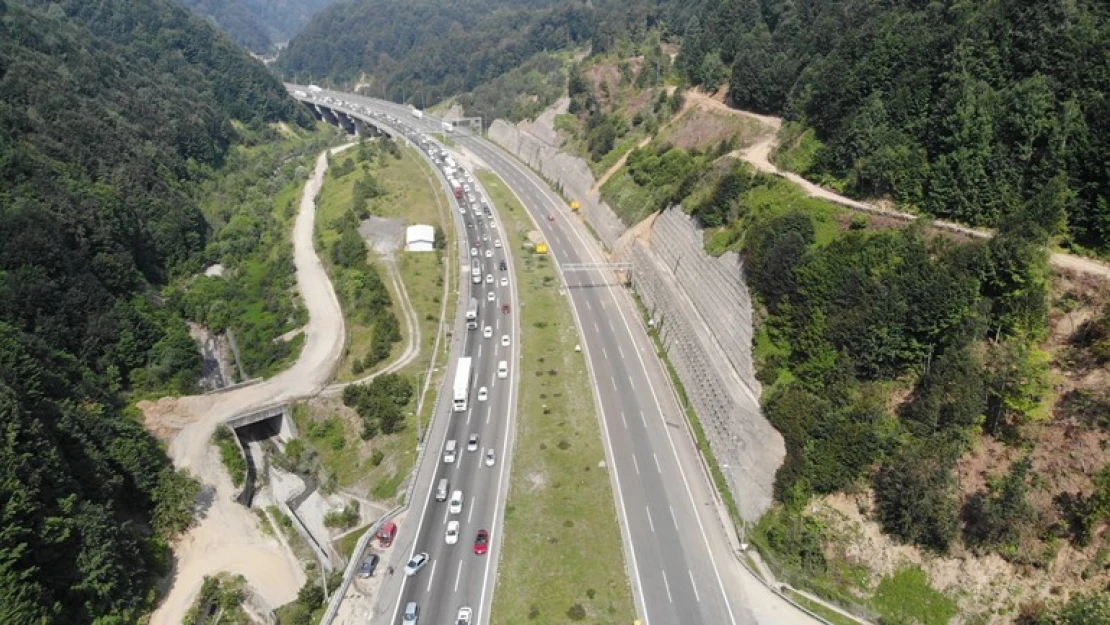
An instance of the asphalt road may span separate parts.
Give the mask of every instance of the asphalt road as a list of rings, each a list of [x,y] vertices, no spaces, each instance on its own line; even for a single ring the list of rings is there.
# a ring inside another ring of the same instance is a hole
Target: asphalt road
[[[798,621],[797,614],[761,596],[753,603],[745,590],[752,588],[732,553],[728,535],[714,510],[715,498],[680,409],[629,294],[607,270],[561,271],[583,340],[600,414],[625,542],[625,551],[640,617],[646,625],[735,625],[743,623]],[[596,244],[580,221],[545,183],[513,157],[479,137],[458,133],[451,138],[483,161],[506,182],[534,218],[559,266],[604,262]],[[401,120],[408,114],[408,107],[347,94],[338,97],[386,112]],[[439,132],[438,120],[406,118],[407,122],[427,132]]]
[[[507,490],[516,396],[518,348],[517,297],[509,245],[495,246],[502,236],[495,207],[490,202],[491,214],[486,216],[480,204],[485,195],[475,179],[466,180],[461,169],[457,175],[473,196],[456,199],[443,174],[444,164],[432,162],[449,196],[459,236],[458,245],[465,288],[459,291],[460,308],[465,311],[472,297],[479,301],[478,329],[468,330],[463,322],[457,323],[454,332],[462,337],[461,355],[473,358],[467,410],[455,413],[451,400],[458,357],[450,361],[440,393],[446,395],[439,404],[435,422],[424,442],[429,446],[418,468],[412,508],[398,535],[415,532],[415,540],[398,539],[398,546],[410,545],[408,556],[427,552],[430,561],[414,576],[405,578],[402,566],[396,566],[394,583],[383,583],[381,592],[397,592],[392,612],[383,613],[389,623],[401,623],[401,612],[410,600],[418,603],[421,623],[454,623],[459,607],[472,607],[474,624],[488,622],[504,507]],[[377,119],[334,103],[329,107],[359,116],[398,132],[427,154],[435,144],[421,143],[422,137],[402,119]],[[448,514],[448,502],[435,501],[435,491],[441,478],[449,480],[448,492],[462,491],[464,502],[460,514]],[[487,555],[474,554],[474,541],[479,529],[491,534]],[[446,543],[447,524],[452,521],[460,522],[458,542],[452,546]],[[453,463],[444,462],[446,442],[454,439],[458,449]],[[481,265],[481,283],[473,284],[470,270],[472,259]],[[478,450],[468,452],[467,441],[472,434],[479,435]],[[496,459],[493,467],[485,465],[485,451],[493,447]],[[497,372],[501,360],[508,364],[509,377],[498,379]],[[480,388],[486,387],[489,399],[479,402],[478,396]],[[486,325],[492,330],[490,338],[483,336]],[[502,343],[502,336],[509,336],[509,346]],[[503,260],[507,269],[498,267]]]

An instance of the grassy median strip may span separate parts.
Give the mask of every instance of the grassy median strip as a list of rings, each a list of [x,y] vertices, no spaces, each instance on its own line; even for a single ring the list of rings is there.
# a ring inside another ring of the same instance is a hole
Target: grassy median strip
[[[580,339],[553,262],[545,256],[535,256],[525,244],[533,225],[513,195],[494,175],[482,170],[477,174],[501,213],[505,232],[519,259],[515,267],[520,306],[521,348],[519,400],[510,492],[505,517],[504,540],[491,621],[493,625],[577,621],[608,623],[631,623],[635,616],[612,489],[584,355],[574,351]]]

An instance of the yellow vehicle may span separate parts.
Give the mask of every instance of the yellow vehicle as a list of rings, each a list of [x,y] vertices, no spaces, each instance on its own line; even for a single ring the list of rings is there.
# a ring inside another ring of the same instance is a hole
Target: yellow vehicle
[[[569,206],[572,211],[578,211],[580,207],[580,205],[578,201],[574,201],[570,202]]]
[[[535,245],[535,254],[548,254],[548,246],[545,242],[540,242]]]

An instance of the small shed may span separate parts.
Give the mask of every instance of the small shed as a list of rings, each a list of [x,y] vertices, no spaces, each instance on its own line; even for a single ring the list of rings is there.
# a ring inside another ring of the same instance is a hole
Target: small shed
[[[429,225],[414,225],[407,228],[406,233],[406,251],[413,252],[434,252],[435,238],[434,228]]]

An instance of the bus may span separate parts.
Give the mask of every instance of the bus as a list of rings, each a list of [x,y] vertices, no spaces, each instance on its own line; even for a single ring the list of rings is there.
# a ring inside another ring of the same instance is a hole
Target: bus
[[[467,410],[468,397],[470,382],[472,358],[468,357],[463,357],[459,359],[453,388],[453,408],[455,412],[461,412]]]

